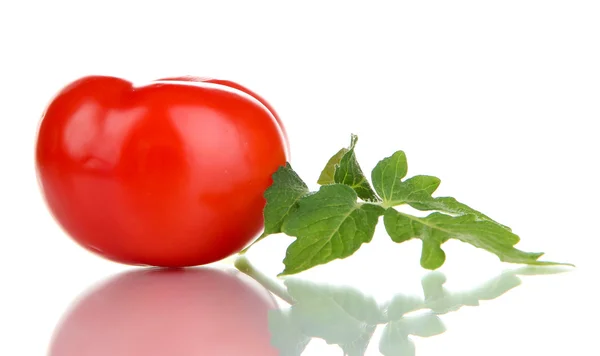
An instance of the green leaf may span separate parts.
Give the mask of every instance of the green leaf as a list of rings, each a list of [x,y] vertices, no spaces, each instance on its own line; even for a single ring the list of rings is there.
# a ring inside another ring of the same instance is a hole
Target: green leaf
[[[270,235],[282,232],[281,228],[283,223],[297,208],[297,201],[302,197],[310,193],[307,186],[287,162],[285,166],[281,166],[272,176],[273,181],[270,187],[265,191],[264,196],[266,200],[266,204],[263,210],[264,222],[264,232],[254,241],[239,253],[243,254],[247,251],[255,244]]]
[[[408,172],[408,168],[406,156],[403,151],[397,151],[392,156],[385,158],[379,162],[373,170],[371,176],[374,188],[381,198],[383,199],[384,203],[391,202],[393,194],[395,190],[395,185],[401,182]]]
[[[406,176],[408,168],[405,154],[401,151],[397,151],[392,156],[385,158],[378,163],[372,172],[372,179],[376,192],[382,197],[384,206],[389,207],[407,203],[428,201],[433,199],[431,196],[439,186],[441,181],[436,177],[424,175],[419,175],[403,181],[402,179]]]
[[[399,243],[416,237],[423,241],[423,248],[421,260],[422,267],[429,269],[436,269],[443,265],[446,256],[440,246],[451,238],[457,239],[496,254],[500,260],[505,262],[538,265],[554,265],[559,263],[537,261],[544,253],[530,253],[521,251],[513,247],[519,241],[519,237],[510,231],[493,222],[480,220],[474,215],[464,215],[455,217],[439,213],[433,213],[424,218],[420,218],[405,214],[390,208],[384,213],[384,221],[385,227],[392,240]]]
[[[309,193],[308,187],[294,171],[288,162],[286,165],[279,168],[272,176],[273,182],[271,186],[265,191],[264,196],[267,202],[264,210],[265,228],[262,237],[281,232],[282,224],[297,207],[297,203],[299,199]]]
[[[452,214],[461,215],[470,214],[475,215],[478,219],[492,222],[499,224],[488,216],[462,203],[458,202],[455,198],[449,197],[438,197],[431,199],[424,199],[421,201],[409,201],[408,204],[415,209],[423,211],[428,211],[435,210]],[[510,228],[500,224],[502,226],[506,229],[510,230]]]
[[[392,156],[385,158],[378,163],[372,172],[372,179],[375,190],[382,197],[384,206],[389,207],[404,204],[408,204],[415,209],[423,211],[439,211],[459,215],[471,214],[476,216],[480,220],[484,220],[497,223],[486,215],[462,203],[451,197],[443,197],[433,198],[432,195],[437,189],[441,182],[439,178],[431,176],[419,175],[403,181],[402,179],[406,176],[408,168],[405,154],[401,151],[397,151]],[[505,229],[511,229],[503,225],[502,225]]]
[[[288,163],[273,175],[273,183],[264,194],[267,202],[264,211],[265,228],[263,233],[251,246],[268,235],[282,232],[297,238],[288,248],[284,261],[285,269],[280,275],[294,274],[331,261],[348,257],[372,239],[379,216],[383,215],[386,228],[394,241],[401,242],[414,238],[422,239],[421,266],[430,269],[436,269],[444,264],[446,257],[441,245],[451,237],[487,250],[497,255],[501,261],[534,265],[562,265],[558,263],[537,261],[543,253],[527,253],[514,248],[519,239],[508,227],[500,224],[484,214],[451,197],[432,197],[441,182],[439,178],[427,175],[419,175],[406,179],[408,168],[406,156],[402,150],[378,162],[371,174],[373,186],[369,183],[356,159],[355,151],[357,136],[352,134],[350,146],[339,151],[329,159],[317,182],[322,185],[320,191],[311,193]],[[417,210],[438,212],[422,218],[396,212],[393,206],[407,204]]]
[[[353,188],[356,192],[359,198],[365,201],[376,202],[380,201],[379,197],[375,193],[359,165],[355,155],[355,146],[358,139],[356,135],[351,135],[351,144],[348,150],[343,155],[335,169],[334,176],[334,182],[347,185]]]
[[[334,178],[335,171],[341,160],[344,155],[348,152],[348,148],[342,148],[342,149],[335,154],[335,155],[330,158],[325,167],[321,173],[319,178],[317,182],[320,185],[332,184],[335,183]]]
[[[396,185],[392,194],[392,200],[388,204],[396,205],[406,203],[425,202],[432,199],[431,195],[439,186],[441,182],[439,178],[431,176],[419,175],[408,179]]]
[[[379,218],[385,210],[380,206],[374,204],[357,202],[357,193],[350,187],[340,184],[323,185],[318,192],[304,197],[299,200],[297,210],[289,216],[282,226],[282,231],[291,236],[295,236],[296,240],[289,246],[284,260],[285,268],[281,275],[294,274],[333,260],[348,257],[358,250],[362,244],[371,241]]]

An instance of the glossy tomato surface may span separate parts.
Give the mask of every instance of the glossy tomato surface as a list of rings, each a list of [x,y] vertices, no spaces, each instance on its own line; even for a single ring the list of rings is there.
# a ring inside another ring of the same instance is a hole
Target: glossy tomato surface
[[[166,356],[217,355],[274,356],[279,354],[270,343],[268,312],[278,306],[271,295],[259,284],[242,274],[206,268],[191,268],[183,270],[139,270],[118,275],[79,298],[65,314],[55,330],[49,349],[49,356]]]
[[[288,160],[287,143],[282,125],[271,109],[251,95],[230,85],[197,81],[162,80],[138,86],[120,78],[94,76],[83,78],[64,88],[52,101],[43,115],[37,139],[36,158],[37,171],[43,194],[53,215],[70,236],[84,247],[109,259],[128,264],[179,267],[205,264],[222,259],[240,250],[259,234],[263,227],[264,192],[271,183],[271,175]]]
[[[221,85],[235,89],[243,92],[251,96],[263,104],[271,113],[277,121],[281,128],[287,145],[288,155],[289,157],[289,142],[287,133],[283,124],[279,116],[273,107],[262,97],[253,91],[246,87],[238,83],[227,80],[220,79],[209,77],[179,76],[181,77],[173,77],[160,79],[159,81],[177,81],[200,82],[212,83]]]

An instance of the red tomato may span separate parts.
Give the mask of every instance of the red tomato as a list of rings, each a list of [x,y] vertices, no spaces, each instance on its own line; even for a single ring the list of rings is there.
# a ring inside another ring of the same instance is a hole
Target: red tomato
[[[226,86],[242,91],[251,96],[262,103],[271,113],[275,118],[279,124],[281,128],[287,144],[288,156],[289,154],[289,142],[287,133],[283,124],[277,113],[271,105],[267,101],[257,94],[249,89],[237,83],[231,81],[206,77],[182,76],[180,77],[173,77],[160,79],[160,81],[178,81],[201,82],[213,83]]]
[[[119,275],[83,296],[67,312],[55,330],[49,350],[49,356],[139,356],[237,355],[258,356],[278,355],[277,350],[270,345],[270,335],[268,323],[268,311],[277,307],[270,294],[256,282],[241,274],[235,275],[208,268],[197,269],[193,268],[188,270],[140,270]]]
[[[164,80],[137,87],[120,78],[93,76],[83,78],[64,88],[49,105],[42,118],[37,140],[36,165],[43,194],[53,215],[70,236],[85,248],[112,260],[129,264],[175,267],[199,265],[217,261],[239,251],[261,232],[263,225],[264,192],[271,183],[271,175],[288,160],[287,143],[282,126],[272,110],[252,95],[229,85],[196,81]]]

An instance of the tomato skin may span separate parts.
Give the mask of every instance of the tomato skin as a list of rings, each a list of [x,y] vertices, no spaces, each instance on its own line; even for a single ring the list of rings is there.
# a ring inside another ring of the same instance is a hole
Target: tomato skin
[[[36,166],[43,195],[54,217],[72,238],[87,249],[115,261],[128,264],[173,267],[200,265],[220,260],[240,250],[263,229],[264,192],[271,183],[271,175],[288,160],[287,142],[275,117],[262,103],[241,91],[211,83],[159,81],[139,86],[115,77],[89,76],[74,82],[62,90],[49,105],[41,120],[36,149]]]
[[[271,113],[274,117],[278,123],[282,131],[282,133],[286,141],[286,147],[288,151],[288,157],[290,153],[289,140],[284,124],[275,110],[266,100],[259,95],[248,88],[238,83],[232,81],[208,77],[181,76],[179,77],[172,77],[160,79],[159,81],[177,81],[200,82],[212,83],[221,85],[235,89],[239,90],[251,96],[263,104]]]
[[[256,282],[241,273],[236,275],[219,270],[206,268],[192,268],[183,270],[172,270],[146,269],[120,274],[86,293],[71,306],[55,329],[49,348],[48,356],[155,356],[222,355],[273,356],[280,354],[270,343],[270,335],[268,323],[268,311],[278,307],[272,296]]]

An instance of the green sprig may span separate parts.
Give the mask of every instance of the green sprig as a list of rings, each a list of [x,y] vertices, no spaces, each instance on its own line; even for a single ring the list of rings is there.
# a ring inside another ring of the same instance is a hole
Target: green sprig
[[[513,247],[519,242],[519,237],[508,227],[497,222],[486,215],[451,197],[432,197],[442,181],[435,176],[419,175],[406,179],[408,167],[405,152],[399,151],[377,163],[371,174],[372,186],[356,160],[355,150],[358,136],[352,135],[350,146],[339,151],[329,159],[319,178],[320,189],[312,193],[288,163],[274,172],[272,185],[265,191],[266,205],[264,210],[265,230],[256,242],[271,234],[284,233],[297,239],[288,248],[284,261],[285,269],[280,275],[288,275],[298,273],[334,260],[346,258],[372,239],[380,216],[382,215],[386,231],[393,241],[399,243],[416,238],[422,241],[421,267],[432,270],[442,266],[447,257],[441,246],[448,240],[455,239],[489,251],[505,262],[535,265],[559,265],[564,264],[537,260],[544,254],[524,252]],[[418,217],[397,211],[394,207],[408,205],[415,209],[433,212],[425,217]]]

